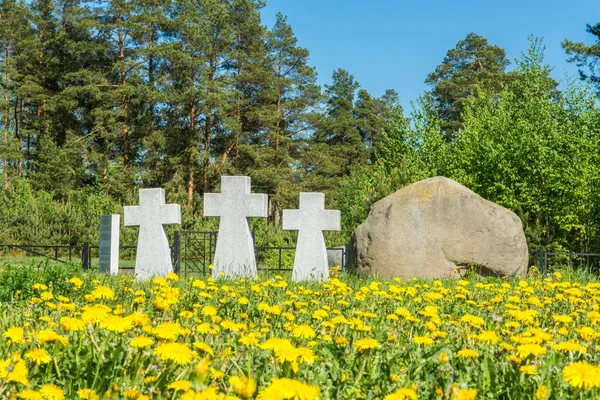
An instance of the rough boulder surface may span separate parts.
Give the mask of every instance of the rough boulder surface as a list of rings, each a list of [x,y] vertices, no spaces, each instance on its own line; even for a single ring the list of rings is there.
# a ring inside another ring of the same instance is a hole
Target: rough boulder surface
[[[525,274],[528,261],[528,249],[520,218],[513,212],[481,197],[453,180],[443,177],[434,177],[413,184],[403,188],[372,205],[367,220],[355,230],[353,238],[353,261],[358,272],[364,274],[375,274],[385,278],[398,277],[406,279],[416,277],[431,278],[460,276],[471,266],[477,266],[476,271],[482,275],[514,276]]]

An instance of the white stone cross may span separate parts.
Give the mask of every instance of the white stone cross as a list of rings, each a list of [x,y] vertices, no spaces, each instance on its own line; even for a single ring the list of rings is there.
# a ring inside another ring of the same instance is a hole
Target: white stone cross
[[[300,193],[299,210],[283,210],[283,230],[299,230],[296,249],[292,279],[297,281],[310,280],[326,280],[329,276],[327,253],[324,237],[322,231],[327,230],[340,231],[340,210],[324,210],[325,198],[324,193]]]
[[[156,276],[164,276],[173,271],[170,249],[164,225],[181,224],[181,215],[180,204],[165,204],[165,191],[161,188],[139,189],[139,206],[124,206],[124,226],[139,226],[138,240],[136,258],[135,274],[138,281],[146,280]]]
[[[219,229],[214,258],[212,276],[217,279],[222,271],[224,277],[255,277],[257,273],[256,261],[254,251],[254,244],[252,239],[248,217],[267,217],[267,210],[268,196],[264,194],[251,194],[251,177],[239,176],[221,176],[221,193],[208,193],[204,195],[204,216],[220,217]]]

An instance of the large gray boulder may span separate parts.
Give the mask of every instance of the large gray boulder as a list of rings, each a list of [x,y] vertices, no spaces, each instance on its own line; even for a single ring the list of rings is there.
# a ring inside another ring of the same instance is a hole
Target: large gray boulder
[[[352,260],[359,273],[375,274],[385,278],[398,277],[406,279],[416,277],[432,278],[460,276],[471,266],[477,266],[476,271],[483,275],[515,276],[525,274],[528,261],[528,249],[520,218],[512,211],[486,200],[453,180],[443,177],[434,177],[407,186],[373,204],[366,221],[355,230],[353,237]]]

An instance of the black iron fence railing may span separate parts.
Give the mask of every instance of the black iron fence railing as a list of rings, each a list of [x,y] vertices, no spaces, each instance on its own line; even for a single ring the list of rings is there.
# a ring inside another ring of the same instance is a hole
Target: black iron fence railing
[[[540,246],[535,250],[530,251],[534,256],[536,268],[545,274],[550,266],[566,266],[573,269],[583,269],[589,271],[600,271],[600,253],[580,252],[558,252],[546,251],[544,247]]]
[[[213,261],[217,238],[217,232],[200,231],[175,231],[171,251],[173,264],[175,272],[185,274],[210,274],[209,266]],[[55,245],[28,245],[0,244],[0,254],[15,251],[31,256],[46,257],[58,262],[74,264],[80,262],[83,270],[94,269],[98,268],[99,246],[85,242],[81,245],[71,245],[67,246]],[[284,271],[292,271],[295,254],[295,247],[289,246],[255,246],[255,254],[259,271],[279,272]],[[120,270],[134,270],[135,260],[137,246],[123,244],[120,248]],[[346,268],[347,253],[345,247],[328,248],[329,257],[333,257],[342,269]]]
[[[83,246],[77,245],[26,245],[4,244],[0,244],[0,250],[8,251],[15,250],[25,253],[32,256],[46,257],[51,259],[60,263],[72,263],[73,258],[78,254],[81,254]]]

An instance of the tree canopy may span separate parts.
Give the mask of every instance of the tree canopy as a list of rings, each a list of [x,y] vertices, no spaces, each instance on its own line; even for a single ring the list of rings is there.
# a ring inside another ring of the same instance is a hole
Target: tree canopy
[[[599,89],[598,44],[562,42],[570,60],[579,66],[585,82],[566,84],[559,88],[543,59],[543,45],[534,39],[527,53],[512,61],[515,69],[507,73],[510,62],[502,48],[471,32],[446,53],[441,64],[425,78],[430,87],[405,115],[397,91],[387,90],[379,97],[362,88],[351,72],[340,68],[332,71],[330,83],[320,88],[309,50],[300,45],[285,15],[278,14],[271,28],[261,22],[264,0],[188,0],[156,1],[6,0],[0,4],[0,242],[50,244],[96,242],[98,215],[122,211],[123,204],[135,204],[138,187],[165,187],[170,201],[183,204],[183,229],[214,229],[214,222],[202,218],[202,194],[218,190],[222,174],[251,175],[255,191],[269,194],[269,220],[253,223],[258,242],[286,244],[292,237],[280,229],[281,209],[297,206],[299,191],[319,191],[327,193],[327,207],[342,209],[343,233],[328,240],[342,245],[367,214],[371,203],[411,182],[440,174],[455,179],[488,199],[516,211],[524,222],[530,246],[545,245],[553,248],[600,251],[600,210],[597,196],[600,172],[600,111],[593,91]],[[588,32],[600,39],[599,24],[588,26]]]

